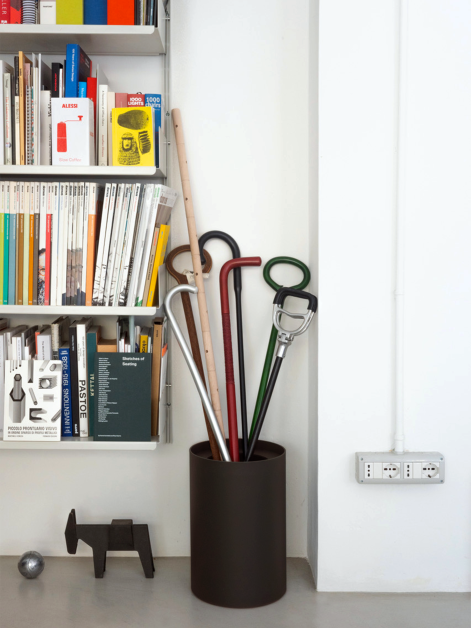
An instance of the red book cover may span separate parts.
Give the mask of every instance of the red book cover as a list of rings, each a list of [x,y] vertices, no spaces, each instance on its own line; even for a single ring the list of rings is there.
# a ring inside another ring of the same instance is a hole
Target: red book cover
[[[94,105],[94,117],[95,129],[96,127],[96,118],[97,96],[97,79],[89,77],[87,80],[87,98],[91,99]]]
[[[126,93],[116,93],[115,96],[115,107],[118,108],[126,108],[128,105],[128,94]]]
[[[107,21],[108,25],[134,25],[134,0],[115,0],[112,2],[108,2],[107,13],[108,19]]]
[[[21,0],[10,0],[10,24],[22,24],[22,4]]]
[[[51,267],[51,255],[52,235],[51,231],[52,223],[52,214],[48,212],[46,215],[46,254],[45,277],[45,296],[44,305],[50,305],[50,289]]]
[[[10,22],[10,0],[0,0],[0,23],[3,24],[9,24]]]
[[[128,94],[127,96],[128,100],[127,105],[129,107],[144,107],[145,105],[145,94],[141,94],[137,93],[139,94]]]

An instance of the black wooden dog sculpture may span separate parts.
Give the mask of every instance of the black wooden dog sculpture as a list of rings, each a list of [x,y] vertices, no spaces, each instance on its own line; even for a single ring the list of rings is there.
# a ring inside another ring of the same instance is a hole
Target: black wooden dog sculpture
[[[139,555],[146,578],[153,578],[155,570],[151,548],[148,526],[147,524],[134,524],[131,519],[119,520],[112,520],[111,524],[105,524],[77,525],[75,510],[73,508],[69,515],[65,533],[68,554],[76,554],[78,539],[82,540],[92,548],[95,573],[95,578],[103,578],[106,565],[106,551],[137,551]]]

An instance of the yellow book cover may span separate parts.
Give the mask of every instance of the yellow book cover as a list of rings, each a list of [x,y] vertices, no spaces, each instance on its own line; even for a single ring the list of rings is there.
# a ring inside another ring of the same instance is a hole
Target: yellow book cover
[[[158,273],[159,267],[163,264],[168,240],[170,229],[170,225],[161,225],[160,228],[156,252],[150,285],[147,303],[147,307],[153,307],[156,293]]]
[[[83,0],[56,0],[56,24],[62,24],[66,25],[75,24],[84,24],[83,11]]]
[[[113,157],[112,166],[154,166],[154,137],[152,107],[131,107],[129,108],[113,108],[112,113],[112,151]]]

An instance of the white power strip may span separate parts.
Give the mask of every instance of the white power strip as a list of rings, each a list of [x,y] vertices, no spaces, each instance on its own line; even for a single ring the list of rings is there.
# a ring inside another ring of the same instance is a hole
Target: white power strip
[[[381,483],[388,484],[394,483],[407,484],[443,484],[445,479],[445,457],[438,452],[406,452],[402,454],[397,454],[393,452],[357,452],[355,456],[356,464],[356,478],[359,483],[370,484],[377,484]]]

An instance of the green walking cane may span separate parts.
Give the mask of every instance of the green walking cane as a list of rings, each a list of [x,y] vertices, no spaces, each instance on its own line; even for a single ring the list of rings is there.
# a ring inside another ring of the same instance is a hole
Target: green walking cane
[[[255,429],[267,386],[276,346],[278,333],[276,328],[273,324],[272,328],[264,365],[251,427],[249,438],[252,438]],[[311,277],[308,267],[301,261],[291,257],[281,256],[270,259],[264,267],[263,276],[268,285],[277,293],[282,287],[271,278],[270,273],[272,267],[278,264],[285,264],[292,265],[300,269],[303,273],[303,280],[292,288],[296,290],[304,290],[309,284]],[[284,298],[282,303],[280,304],[283,308]]]

